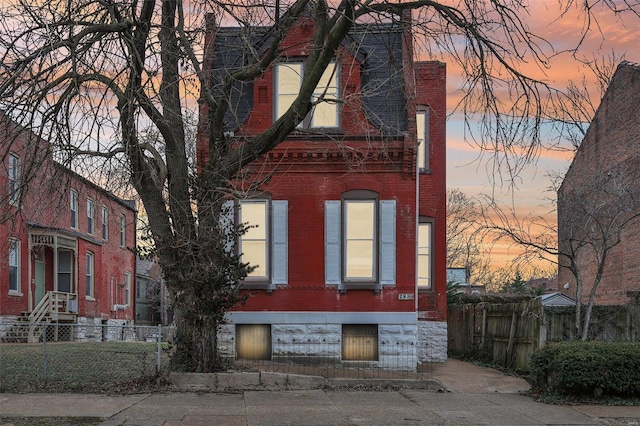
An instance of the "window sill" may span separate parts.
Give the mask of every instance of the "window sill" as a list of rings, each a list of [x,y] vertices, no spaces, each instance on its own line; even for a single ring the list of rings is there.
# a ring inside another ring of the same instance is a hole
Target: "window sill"
[[[90,296],[85,296],[85,300],[94,302],[97,300],[94,297]]]
[[[246,290],[265,290],[270,292],[275,289],[275,285],[270,282],[262,281],[253,281],[249,280],[249,281],[246,280],[242,282],[241,289]]]
[[[383,286],[383,285],[377,283],[365,282],[367,283],[359,282],[361,283],[355,282],[344,282],[339,286],[339,290],[342,292],[353,290],[371,290],[375,292],[380,292]]]
[[[423,175],[429,175],[433,173],[432,169],[430,168],[420,168],[419,171],[420,174]]]
[[[19,291],[11,290],[9,290],[8,295],[11,296],[18,297],[22,297],[23,295],[23,293]]]
[[[318,138],[326,138],[327,135],[345,135],[345,131],[339,127],[307,127],[305,128],[297,128],[289,135],[292,137],[299,137],[301,136],[310,137],[313,139],[314,136]]]
[[[418,292],[421,293],[433,292],[433,288],[429,287],[430,288],[424,288],[418,287]]]

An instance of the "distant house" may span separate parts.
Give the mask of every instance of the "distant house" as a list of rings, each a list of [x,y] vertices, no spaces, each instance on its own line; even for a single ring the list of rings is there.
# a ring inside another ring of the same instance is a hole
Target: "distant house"
[[[398,22],[383,24],[356,24],[339,49],[316,91],[334,101],[321,103],[285,141],[249,167],[238,192],[247,194],[236,200],[237,220],[259,226],[243,236],[237,246],[245,261],[258,266],[242,285],[252,293],[246,304],[232,310],[220,340],[236,357],[272,358],[284,353],[303,354],[313,346],[327,359],[372,361],[387,366],[401,361],[414,368],[418,361],[444,361],[447,353],[445,235],[445,157],[446,80],[444,63],[414,61],[410,24]],[[302,16],[283,42],[279,58],[262,76],[234,87],[229,102],[233,109],[227,118],[228,136],[237,144],[265,130],[284,112],[298,92],[316,23],[307,16]],[[253,28],[251,34],[236,28],[217,27],[213,18],[208,23],[204,67],[216,88],[226,75],[254,55],[263,55],[271,36],[268,28]],[[209,155],[206,137],[208,111],[202,102],[198,159],[203,165]],[[262,182],[260,188],[248,191],[252,182]],[[241,49],[246,40],[254,41],[250,49]],[[260,339],[249,345],[247,339]]]
[[[533,278],[528,280],[524,285],[534,291],[546,294],[549,293],[553,293],[558,291],[558,278],[559,277],[555,276],[551,278]]]
[[[172,320],[172,313],[169,308],[169,302],[168,293],[162,275],[161,269],[158,262],[154,259],[146,259],[138,257],[136,262],[135,307],[135,318],[137,324],[160,325],[168,325]]]
[[[460,291],[469,294],[486,294],[486,287],[483,285],[474,285],[469,282],[470,272],[468,268],[447,268],[447,282],[451,284],[455,284]]]
[[[134,319],[134,305],[133,288],[136,265],[134,251],[136,243],[136,210],[132,203],[121,199],[54,161],[48,143],[1,115],[0,126],[0,323],[8,323],[21,319],[35,324],[42,321],[91,324],[123,323]]]
[[[575,306],[577,301],[559,292],[555,292],[537,296],[541,301],[543,306]]]
[[[571,237],[583,229],[587,220],[591,220],[588,230],[601,229],[604,224],[610,228],[608,233],[623,229],[621,243],[608,253],[603,276],[597,289],[595,303],[600,304],[624,304],[628,301],[627,292],[640,289],[640,221],[636,219],[621,229],[614,215],[624,211],[634,214],[638,212],[637,202],[640,185],[640,94],[640,65],[622,61],[617,68],[606,92],[558,192],[558,234],[560,251],[567,253],[571,241],[585,241],[584,237]],[[588,247],[578,249],[574,257],[583,279],[584,287],[581,303],[585,303],[597,272],[597,262],[593,250]],[[568,268],[568,259],[561,255],[558,280],[560,292],[574,299],[576,295],[576,283],[573,275]],[[591,209],[588,215],[575,214],[582,205],[606,197],[612,200]],[[604,194],[602,189],[616,189]],[[597,223],[599,217],[605,217],[604,221]],[[629,210],[629,203],[634,203],[634,207]]]

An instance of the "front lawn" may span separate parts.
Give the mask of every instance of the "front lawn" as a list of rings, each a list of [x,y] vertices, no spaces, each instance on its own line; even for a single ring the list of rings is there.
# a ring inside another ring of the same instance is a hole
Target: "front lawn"
[[[29,392],[95,392],[124,391],[152,385],[157,382],[157,343],[101,342],[88,343],[72,342],[63,343],[31,344],[0,344],[0,392],[24,393]],[[163,374],[168,370],[169,361],[167,351],[163,349],[161,357],[161,365]]]

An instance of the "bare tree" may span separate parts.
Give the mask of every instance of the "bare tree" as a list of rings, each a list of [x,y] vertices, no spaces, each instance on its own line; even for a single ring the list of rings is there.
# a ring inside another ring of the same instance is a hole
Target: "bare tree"
[[[447,194],[447,222],[446,227],[447,249],[447,267],[467,268],[474,282],[485,282],[490,268],[490,259],[488,251],[482,241],[481,224],[481,211],[478,201],[468,196],[458,189],[448,189]]]
[[[640,215],[640,191],[637,186],[638,173],[633,166],[622,164],[606,172],[598,173],[577,187],[560,187],[558,194],[558,225],[547,220],[545,216],[539,215],[520,218],[513,210],[504,208],[488,197],[484,206],[486,240],[510,241],[522,250],[515,261],[522,264],[544,261],[569,270],[575,279],[576,301],[575,327],[577,335],[586,340],[588,336],[591,314],[596,298],[597,290],[605,273],[613,267],[609,258],[621,241],[623,234]],[[590,288],[583,318],[581,302],[585,288]]]
[[[582,299],[585,286],[585,277],[592,277],[583,322],[581,323],[580,302],[576,307],[576,327],[583,341],[587,339],[591,315],[598,287],[607,269],[615,267],[609,260],[614,249],[621,243],[622,237],[628,226],[640,216],[640,191],[638,187],[638,173],[624,164],[605,172],[597,174],[587,182],[575,188],[560,188],[558,210],[560,235],[559,256],[559,266],[570,270],[576,282],[576,298],[579,303]]]
[[[606,56],[577,59],[578,63],[583,65],[585,70],[579,81],[569,80],[565,89],[558,91],[556,96],[546,112],[549,121],[554,130],[549,149],[566,149],[577,150],[586,134],[589,124],[594,116],[600,101],[604,95],[618,64],[624,60],[624,56],[613,52]],[[569,143],[567,148],[565,141]]]
[[[497,265],[492,259],[493,252],[497,243],[513,244],[511,238],[501,239],[491,231],[496,223],[490,218],[497,214],[497,221],[507,224],[517,220],[517,216],[505,214],[508,210],[498,205],[493,196],[483,195],[476,198],[468,196],[458,189],[448,189],[447,197],[447,267],[468,267],[474,283],[485,285],[488,291],[503,291],[506,284],[514,281],[518,277],[524,279],[554,276],[557,272],[557,265],[553,262],[536,262],[539,266],[532,268],[528,264],[532,259],[524,255],[518,256],[514,259],[509,259],[502,265]],[[530,240],[535,231],[530,229],[522,235]],[[551,235],[557,232],[556,228],[548,224],[548,230]]]
[[[554,49],[528,30],[528,10],[522,1],[463,1],[451,3],[428,0],[397,2],[344,0],[339,2],[300,0],[285,3],[251,0],[232,3],[209,0],[181,2],[175,0],[113,1],[81,0],[44,2],[25,0],[4,2],[0,8],[0,108],[25,127],[53,142],[58,158],[71,165],[77,158],[88,158],[104,170],[123,169],[144,206],[155,245],[175,307],[178,328],[176,360],[184,370],[209,371],[217,367],[217,328],[227,310],[241,301],[239,287],[251,266],[242,263],[239,256],[226,249],[243,230],[226,231],[224,201],[233,194],[232,180],[249,164],[282,142],[310,112],[313,92],[340,44],[357,21],[393,20],[408,10],[418,10],[415,34],[449,53],[465,70],[464,97],[459,107],[471,117],[482,117],[482,146],[502,153],[524,153],[525,160],[533,158],[540,143],[540,120],[551,90],[545,83],[526,77],[520,70],[524,60],[533,60],[542,66]],[[264,131],[232,146],[227,139],[225,117],[232,112],[231,95],[237,82],[252,81],[279,60],[282,42],[302,13],[310,13],[315,23],[315,33],[300,91],[290,109]],[[246,52],[244,65],[228,72],[223,81],[210,81],[200,62],[204,41],[205,13],[211,13],[216,22],[237,26],[250,35],[255,27],[266,27],[270,36],[265,54],[257,57],[248,35],[245,45],[236,47]],[[195,98],[206,104],[210,111],[207,138],[209,157],[198,171],[191,168],[184,118],[197,108]],[[589,4],[568,2],[567,7],[583,7],[588,18],[592,14]],[[500,94],[509,93],[510,101]]]

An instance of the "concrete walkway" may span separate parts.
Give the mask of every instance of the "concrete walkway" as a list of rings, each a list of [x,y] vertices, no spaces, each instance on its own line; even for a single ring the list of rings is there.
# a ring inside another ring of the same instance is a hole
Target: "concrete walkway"
[[[576,406],[556,406],[539,403],[519,393],[529,388],[524,380],[502,374],[498,371],[454,360],[433,368],[433,379],[442,385],[442,392],[426,389],[405,389],[394,391],[360,391],[315,389],[295,390],[247,391],[237,393],[176,392],[120,396],[65,394],[0,394],[0,417],[28,416],[65,417],[92,417],[102,419],[99,424],[108,426],[125,425],[230,425],[467,425],[471,424],[510,425],[640,425],[640,407]]]

